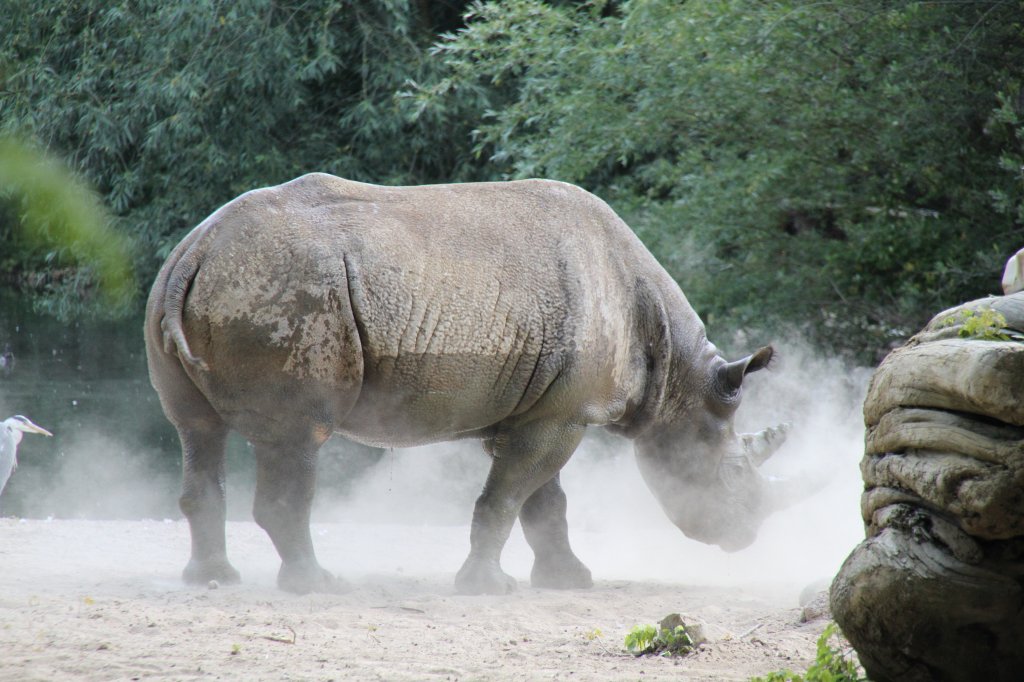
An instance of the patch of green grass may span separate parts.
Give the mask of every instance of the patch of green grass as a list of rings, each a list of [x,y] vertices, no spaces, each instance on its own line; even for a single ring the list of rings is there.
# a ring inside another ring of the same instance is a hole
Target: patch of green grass
[[[1010,340],[1010,336],[1006,332],[1007,321],[1004,315],[991,308],[982,308],[977,310],[961,310],[958,315],[951,315],[943,321],[943,326],[961,325],[958,335],[962,338],[996,341],[1003,341]]]
[[[753,677],[750,682],[869,682],[867,677],[862,675],[856,663],[848,657],[841,649],[835,648],[830,643],[831,638],[838,635],[838,629],[835,623],[830,623],[825,629],[817,642],[817,652],[815,662],[810,665],[804,674],[798,674],[787,670],[769,673],[766,677]]]
[[[648,625],[637,625],[626,635],[624,644],[627,649],[636,656],[648,655],[679,656],[691,653],[700,642],[677,614],[672,614],[661,621],[660,626]]]

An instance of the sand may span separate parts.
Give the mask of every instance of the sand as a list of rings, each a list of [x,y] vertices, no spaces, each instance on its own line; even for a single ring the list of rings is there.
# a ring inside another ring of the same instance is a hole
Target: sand
[[[251,522],[253,468],[228,471],[228,550],[244,581],[240,586],[185,587],[179,577],[189,555],[189,529],[176,513],[177,482],[153,472],[130,444],[112,434],[56,433],[52,455],[24,447],[22,465],[6,491],[34,501],[32,514],[85,518],[76,520],[0,519],[0,680],[373,680],[743,680],[785,668],[802,671],[814,657],[816,641],[828,620],[800,623],[799,595],[808,584],[827,582],[863,535],[859,501],[862,486],[858,464],[863,451],[862,398],[869,373],[783,346],[777,367],[749,384],[736,428],[743,432],[786,421],[796,424],[785,447],[761,469],[769,477],[818,470],[829,474],[816,495],[768,518],[751,547],[732,555],[686,538],[670,523],[640,477],[628,443],[596,438],[585,442],[563,471],[570,535],[576,553],[592,569],[596,584],[591,590],[547,591],[528,586],[532,555],[516,527],[502,557],[503,568],[520,582],[519,591],[503,598],[455,596],[452,579],[468,551],[468,521],[490,464],[477,444],[469,442],[387,453],[350,485],[335,469],[343,453],[321,456],[321,483],[313,510],[313,536],[321,563],[352,583],[348,594],[295,596],[276,589],[277,555],[267,536]],[[635,658],[623,649],[623,638],[636,624],[654,624],[673,611],[703,625],[710,641],[695,654],[681,659]],[[59,456],[55,476],[31,471],[31,458]],[[173,512],[172,520],[99,521]]]
[[[703,584],[685,571],[675,580],[651,580],[640,567],[659,563],[658,544],[672,542],[678,533],[636,541],[636,534],[577,532],[574,540],[579,556],[632,555],[632,561],[591,563],[597,584],[590,590],[555,591],[530,588],[528,580],[530,555],[521,538],[511,541],[502,562],[521,583],[517,592],[508,596],[467,597],[455,595],[451,582],[469,543],[466,526],[322,523],[313,527],[321,562],[350,581],[348,594],[292,596],[275,588],[277,557],[266,535],[250,521],[228,524],[229,554],[244,576],[241,586],[194,587],[183,586],[178,576],[190,549],[185,521],[0,520],[0,680],[127,680],[132,679],[357,680],[741,680],[785,668],[803,671],[813,658],[816,640],[828,621],[822,618],[801,624],[798,596],[806,581],[753,584],[745,573],[733,580],[749,584]],[[637,623],[655,623],[673,611],[702,624],[710,640],[688,658],[634,657],[623,649],[623,636]]]

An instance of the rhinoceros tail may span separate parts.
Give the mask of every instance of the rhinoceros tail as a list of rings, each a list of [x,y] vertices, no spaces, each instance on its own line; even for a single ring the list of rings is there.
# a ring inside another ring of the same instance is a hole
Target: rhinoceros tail
[[[162,330],[164,351],[170,354],[176,354],[181,360],[198,369],[206,371],[209,367],[205,361],[192,353],[183,329],[182,318],[185,299],[200,266],[199,250],[196,243],[201,240],[195,240],[172,267],[165,283],[163,305],[163,314],[160,325]]]

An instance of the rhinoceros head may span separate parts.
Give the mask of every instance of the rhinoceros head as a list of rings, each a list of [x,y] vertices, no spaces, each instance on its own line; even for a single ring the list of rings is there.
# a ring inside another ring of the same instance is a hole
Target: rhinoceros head
[[[705,370],[698,371],[699,379],[683,391],[684,396],[671,411],[670,418],[635,440],[637,460],[642,475],[670,519],[689,537],[733,551],[744,548],[753,542],[761,522],[772,512],[782,507],[783,482],[768,481],[757,469],[783,442],[788,426],[782,425],[753,434],[737,434],[733,428],[733,417],[739,405],[743,379],[749,373],[767,366],[773,354],[771,347],[766,347],[736,362],[727,362],[716,354]]]

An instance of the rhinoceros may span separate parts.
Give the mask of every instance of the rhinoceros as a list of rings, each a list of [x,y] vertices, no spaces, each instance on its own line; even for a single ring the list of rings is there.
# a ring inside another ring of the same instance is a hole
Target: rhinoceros
[[[531,585],[550,588],[591,587],[591,573],[571,550],[559,474],[589,426],[604,426],[633,439],[639,470],[668,516],[687,536],[734,551],[751,543],[762,520],[785,499],[756,468],[783,440],[785,426],[739,435],[732,426],[745,376],[768,365],[774,351],[768,346],[732,363],[722,359],[681,290],[623,221],[601,199],[573,185],[547,180],[384,187],[313,173],[274,187],[251,190],[220,208],[187,235],[162,266],[149,297],[145,325],[149,373],[166,415],[179,432],[183,453],[183,491],[179,504],[190,525],[193,548],[182,577],[191,584],[240,579],[226,555],[224,444],[229,429],[251,442],[258,468],[253,518],[269,535],[282,559],[278,587],[298,593],[339,590],[343,583],[317,563],[309,529],[319,447],[334,434],[369,445],[400,447],[469,438],[480,440],[491,459],[490,470],[472,515],[470,553],[454,579],[458,593],[507,593],[517,583],[500,568],[501,552],[517,516],[535,556]]]

